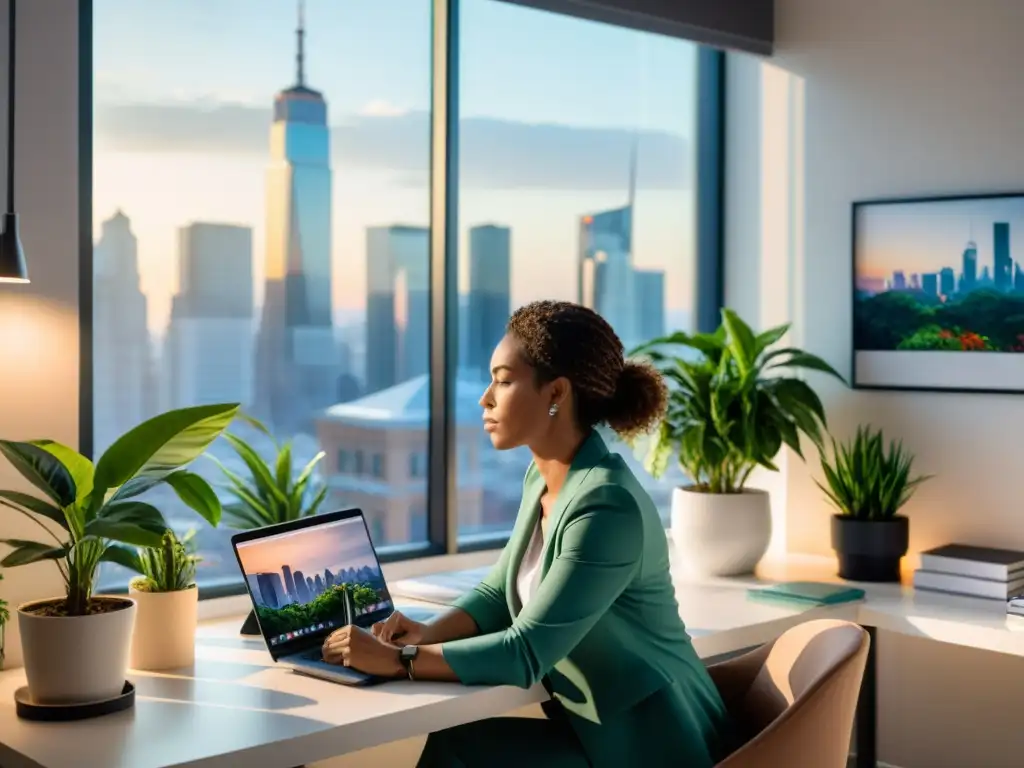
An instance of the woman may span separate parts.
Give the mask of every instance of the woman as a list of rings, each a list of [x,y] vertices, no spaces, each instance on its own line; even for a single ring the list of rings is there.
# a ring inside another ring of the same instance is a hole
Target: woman
[[[523,499],[510,540],[487,578],[441,617],[426,626],[396,613],[369,632],[349,626],[334,633],[325,641],[325,658],[369,673],[475,684],[531,686],[541,681],[551,695],[547,719],[497,718],[468,724],[430,735],[419,766],[516,766],[575,766],[707,768],[723,758],[729,749],[731,730],[724,706],[681,621],[671,582],[665,529],[654,504],[620,456],[609,451],[594,427],[604,424],[625,438],[647,430],[658,422],[666,407],[666,388],[655,369],[623,358],[623,346],[609,324],[595,312],[573,303],[542,301],[517,309],[491,359],[492,380],[482,398],[484,428],[499,451],[526,445],[534,456],[524,481]]]

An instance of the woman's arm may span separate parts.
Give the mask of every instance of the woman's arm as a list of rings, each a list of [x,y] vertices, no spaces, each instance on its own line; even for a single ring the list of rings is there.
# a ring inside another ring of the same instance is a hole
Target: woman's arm
[[[429,622],[424,623],[421,644],[433,644],[462,639],[479,634],[479,629],[477,624],[469,613],[458,607],[451,607],[442,614]]]
[[[466,684],[505,684],[528,688],[537,682],[572,651],[628,585],[640,563],[643,544],[643,531],[639,508],[627,490],[614,486],[602,486],[578,501],[571,520],[564,526],[560,550],[530,603],[507,629],[421,648],[413,668],[417,679],[458,680]]]

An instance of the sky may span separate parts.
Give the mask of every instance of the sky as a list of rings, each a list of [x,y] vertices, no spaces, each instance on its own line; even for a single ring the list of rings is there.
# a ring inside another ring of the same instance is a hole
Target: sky
[[[668,310],[686,310],[692,306],[696,46],[692,43],[550,14],[493,0],[463,0],[460,44],[460,283],[467,284],[465,231],[476,223],[498,223],[513,227],[512,304],[539,298],[575,298],[575,255],[579,215],[625,204],[630,148],[639,141],[634,262],[640,267],[665,269]],[[94,8],[94,229],[120,207],[130,218],[139,243],[142,285],[150,300],[150,326],[163,328],[177,281],[177,228],[197,219],[252,226],[257,302],[261,297],[265,179],[271,103],[275,92],[295,82],[295,0],[131,0],[96,0]],[[332,137],[334,253],[333,298],[338,309],[360,309],[365,301],[365,227],[393,223],[426,225],[429,214],[430,0],[306,0],[306,80],[327,99]]]
[[[293,572],[297,570],[308,576],[312,576],[329,568],[336,573],[343,568],[377,567],[373,550],[361,519],[357,518],[245,544],[237,547],[244,572],[248,575],[270,572],[280,573],[283,565],[289,565]]]
[[[890,277],[894,270],[902,269],[906,275],[938,272],[944,267],[952,267],[958,276],[962,269],[962,256],[968,242],[972,240],[977,244],[977,271],[979,276],[985,266],[992,275],[994,263],[993,224],[998,221],[1010,223],[1010,257],[1016,262],[1024,262],[1024,196],[1016,197],[918,203],[894,203],[862,209],[857,225],[858,261],[858,277]]]

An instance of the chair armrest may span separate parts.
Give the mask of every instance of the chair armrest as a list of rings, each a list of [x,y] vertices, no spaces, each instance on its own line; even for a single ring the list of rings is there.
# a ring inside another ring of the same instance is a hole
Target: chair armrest
[[[734,706],[741,701],[749,690],[757,675],[767,659],[775,641],[770,641],[739,656],[708,666],[708,671],[728,710],[734,713]]]

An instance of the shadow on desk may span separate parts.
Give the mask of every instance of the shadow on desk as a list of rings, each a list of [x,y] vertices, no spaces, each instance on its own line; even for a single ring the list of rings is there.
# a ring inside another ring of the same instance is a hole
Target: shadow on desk
[[[181,677],[154,677],[138,676],[135,680],[137,695],[155,700],[185,702],[199,706],[210,706],[268,711],[285,711],[318,704],[316,700],[304,696],[267,689],[252,685],[233,684],[220,679],[192,679]]]

